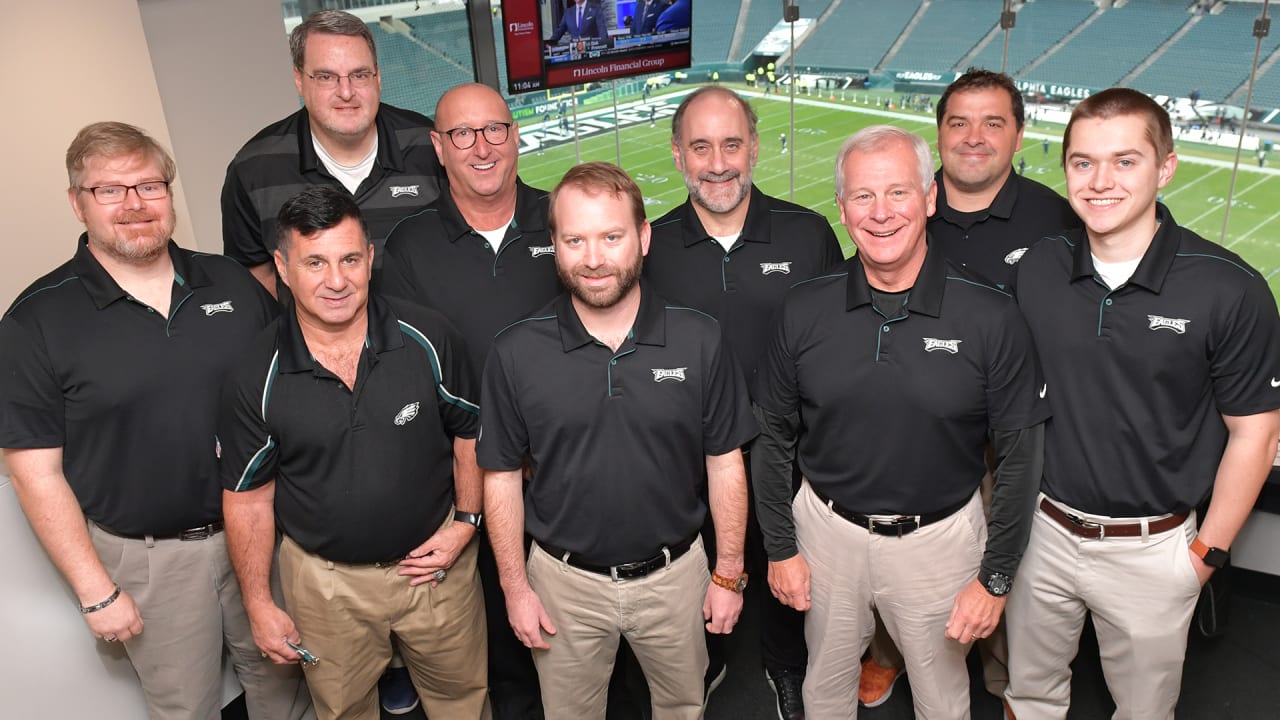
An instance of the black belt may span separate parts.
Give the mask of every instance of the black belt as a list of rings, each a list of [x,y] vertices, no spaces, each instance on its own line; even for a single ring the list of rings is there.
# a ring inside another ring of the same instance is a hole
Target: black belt
[[[169,540],[176,539],[182,541],[195,541],[204,540],[224,530],[224,525],[223,521],[216,521],[207,525],[186,529],[174,534],[150,536],[154,540]],[[100,524],[94,523],[98,528],[111,535],[132,540],[145,540],[148,536],[122,533]]]
[[[877,519],[867,515],[846,509],[822,493],[810,483],[810,488],[820,501],[838,515],[852,523],[874,534],[901,537],[923,527],[947,518],[954,514],[968,504],[968,499],[953,507],[930,513],[918,515],[900,515],[889,520]]]
[[[687,552],[698,537],[697,532],[689,538],[674,545],[665,547],[665,551],[645,560],[610,566],[595,565],[581,561],[567,550],[538,541],[538,545],[550,555],[576,568],[612,578],[615,582],[626,579],[640,578],[664,568]]]

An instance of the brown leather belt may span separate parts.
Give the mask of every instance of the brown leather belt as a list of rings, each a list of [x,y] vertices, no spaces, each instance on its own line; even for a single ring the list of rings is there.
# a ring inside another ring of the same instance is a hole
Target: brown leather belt
[[[1130,522],[1098,522],[1089,520],[1064,510],[1046,499],[1042,499],[1039,507],[1047,515],[1073,534],[1088,539],[1103,539],[1107,537],[1140,537],[1143,533],[1143,524]],[[1156,534],[1171,530],[1183,524],[1188,517],[1188,513],[1182,513],[1146,523],[1148,534]]]

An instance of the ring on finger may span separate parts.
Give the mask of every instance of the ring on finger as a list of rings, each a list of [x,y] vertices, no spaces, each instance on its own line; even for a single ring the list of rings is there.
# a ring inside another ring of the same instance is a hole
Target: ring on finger
[[[108,636],[104,636],[103,638],[106,642],[111,643],[117,642],[118,638],[116,635],[112,635]]]
[[[447,571],[444,569],[438,569],[432,574],[432,578],[437,582],[441,582],[445,579],[447,575]]]

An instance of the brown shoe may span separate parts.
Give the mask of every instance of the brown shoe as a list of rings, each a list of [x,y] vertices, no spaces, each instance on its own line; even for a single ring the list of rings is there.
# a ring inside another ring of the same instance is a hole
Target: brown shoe
[[[879,706],[886,702],[891,697],[894,685],[897,679],[905,674],[905,670],[901,668],[882,667],[870,655],[861,665],[861,675],[858,692],[859,702],[864,706],[870,708]]]

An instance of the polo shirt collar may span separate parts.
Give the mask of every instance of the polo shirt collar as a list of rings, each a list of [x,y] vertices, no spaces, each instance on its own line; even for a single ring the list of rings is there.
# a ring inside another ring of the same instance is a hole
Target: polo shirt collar
[[[1018,197],[1018,175],[1010,166],[1010,172],[1001,188],[986,211],[988,217],[996,217],[1006,220],[1011,218]],[[942,171],[940,168],[935,175],[935,184],[937,185],[936,214],[954,224],[961,224],[960,215],[972,215],[972,212],[962,212],[952,209],[946,199],[946,190]]]
[[[939,317],[941,313],[947,274],[946,260],[942,253],[933,251],[930,242],[922,267],[910,291],[910,295],[906,307],[909,312]],[[847,293],[847,310],[851,311],[864,305],[871,305],[872,301],[871,291],[860,256],[855,255],[859,262],[848,262],[849,273],[846,279]]]
[[[288,311],[282,313],[277,338],[279,354],[279,370],[283,373],[316,372],[320,367],[309,350],[297,319],[296,309],[291,305]],[[368,323],[365,347],[372,351],[371,362],[376,362],[376,356],[381,353],[402,348],[405,342],[399,328],[398,319],[384,300],[375,293],[370,293],[367,309]]]
[[[88,248],[88,234],[83,232],[79,239],[76,253],[73,259],[73,267],[86,291],[99,310],[103,309],[114,302],[129,296],[110,275]],[[173,241],[169,240],[167,248],[175,273],[174,281],[177,285],[189,288],[204,287],[212,282],[201,267],[189,263],[187,258]]]
[[[665,345],[665,319],[664,306],[660,297],[646,288],[642,280],[640,286],[641,292],[640,305],[629,336],[637,344],[655,345],[660,346]],[[556,312],[563,349],[566,353],[597,341],[585,328],[572,302],[572,294],[566,291],[556,299]]]
[[[542,202],[543,194],[526,185],[517,176],[516,183],[516,207],[512,225],[517,232],[540,232],[546,229],[546,209]],[[442,179],[440,195],[436,203],[446,235],[451,243],[471,233],[472,229],[462,215],[449,193],[448,179]]]
[[[380,167],[398,172],[403,170],[405,166],[404,153],[393,131],[388,125],[381,107],[375,117],[378,139],[377,157],[376,162]],[[305,107],[300,112],[300,121],[297,135],[299,146],[300,169],[303,173],[322,170],[323,166],[315,150],[310,126],[309,113]]]
[[[772,234],[769,230],[769,216],[768,197],[752,183],[748,197],[748,211],[739,239],[746,242],[770,243]],[[695,202],[690,196],[682,207],[683,214],[682,231],[684,246],[688,247],[705,240],[714,241],[704,227],[695,209]]]
[[[1160,292],[1179,247],[1178,227],[1168,208],[1161,203],[1156,204],[1157,229],[1156,233],[1133,274],[1126,283],[1141,286],[1155,293]],[[1074,245],[1072,281],[1094,277],[1096,272],[1086,229],[1078,230],[1080,241]]]

